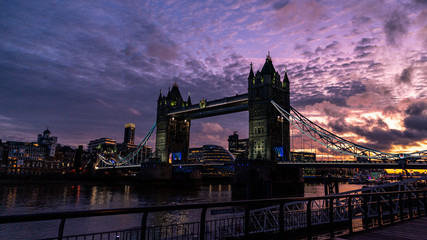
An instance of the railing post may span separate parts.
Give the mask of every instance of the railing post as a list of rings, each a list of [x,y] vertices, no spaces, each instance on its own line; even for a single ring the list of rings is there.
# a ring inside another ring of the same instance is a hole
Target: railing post
[[[279,208],[279,233],[282,238],[284,235],[284,202],[281,202]]]
[[[426,191],[424,191],[423,194],[424,210],[424,215],[427,215],[427,204]]]
[[[392,194],[389,194],[389,200],[390,212],[390,216],[391,222],[393,225],[395,216],[394,214],[393,203],[393,199]]]
[[[416,196],[417,208],[417,217],[420,217],[421,216],[420,212],[421,213],[420,201],[419,194],[418,192],[415,192]]]
[[[250,218],[249,206],[248,204],[245,208],[245,237],[248,237],[249,236],[249,232]]]
[[[200,227],[200,233],[199,231],[200,238],[198,239],[203,240],[205,239],[205,231],[206,213],[207,209],[205,206],[202,210],[201,214]]]
[[[382,215],[381,210],[382,212],[381,205],[381,197],[378,193],[377,198],[377,212],[378,220],[377,218],[378,224],[378,226],[381,226],[382,224],[381,219],[382,221]]]
[[[352,198],[350,195],[348,198],[348,216],[349,232],[350,234],[353,233],[352,222],[353,218],[352,220]]]
[[[146,238],[146,225],[148,216],[148,212],[144,212],[142,217],[141,224],[141,240],[145,240]]]
[[[308,200],[307,205],[306,217],[307,227],[308,236],[308,240],[311,240],[312,235],[311,228],[312,227],[311,210],[312,200]]]
[[[329,201],[329,216],[330,232],[330,238],[334,238],[335,237],[334,230],[334,207],[333,202],[334,198],[330,198]]]
[[[403,205],[404,207],[403,200],[403,194],[401,193],[399,193],[399,200],[400,216],[400,220],[403,221],[404,219],[404,212]]]
[[[368,206],[367,201],[368,201],[366,196],[363,196],[363,206],[362,206],[364,213],[363,225],[365,230],[367,230],[369,228],[368,219]]]
[[[412,205],[411,193],[408,193],[408,196],[407,200],[408,206],[409,218],[411,219],[413,218]]]
[[[60,222],[59,228],[58,231],[58,240],[62,240],[63,236],[63,233],[65,224],[66,218],[62,218]]]

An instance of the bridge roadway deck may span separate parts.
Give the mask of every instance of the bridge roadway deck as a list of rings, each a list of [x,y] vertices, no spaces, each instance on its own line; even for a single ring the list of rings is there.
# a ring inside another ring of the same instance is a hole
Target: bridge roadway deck
[[[339,240],[343,239],[372,240],[414,240],[427,239],[427,217],[425,216],[420,218],[414,219],[392,225],[388,225],[384,227],[356,233],[351,235],[346,236],[342,236],[335,239]]]
[[[404,168],[409,169],[427,169],[427,161],[414,162],[416,163],[409,162],[403,165],[396,162],[366,162],[344,161],[319,161],[313,162],[291,161],[285,161],[283,162],[278,162],[278,165],[289,167],[304,168],[355,168],[378,169],[400,169]],[[172,164],[174,167],[181,166],[202,166],[206,165],[215,166],[223,166],[224,163],[176,163]],[[97,170],[105,170],[114,168],[119,169],[128,169],[139,170],[142,165],[127,165],[111,167],[98,167]]]
[[[382,168],[393,169],[399,169],[403,166],[407,169],[427,169],[427,162],[417,162],[415,163],[409,162],[403,165],[399,164],[398,162],[365,162],[343,161],[324,161],[310,162],[288,161],[278,162],[278,164],[284,166],[288,167],[307,168],[359,168],[378,169]]]

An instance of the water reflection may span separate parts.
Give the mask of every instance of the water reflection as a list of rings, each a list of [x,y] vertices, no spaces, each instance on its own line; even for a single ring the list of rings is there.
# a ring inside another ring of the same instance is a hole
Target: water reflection
[[[0,215],[8,215],[68,211],[76,211],[96,209],[120,208],[191,203],[213,202],[232,201],[232,186],[227,184],[208,185],[197,188],[186,189],[166,188],[139,188],[132,185],[104,185],[65,183],[57,183],[44,184],[0,184]],[[136,227],[140,225],[142,214],[137,214],[123,216],[99,217],[67,220],[65,230],[66,235],[88,232],[106,231]],[[9,239],[38,239],[56,235],[59,221],[49,221],[47,222],[0,225],[0,232]],[[167,225],[186,222],[198,222],[200,217],[200,209],[175,212],[165,212],[150,214],[148,225]],[[305,189],[305,196],[319,196],[324,194],[323,185],[307,185]],[[346,191],[360,188],[361,185],[340,185],[340,191]]]

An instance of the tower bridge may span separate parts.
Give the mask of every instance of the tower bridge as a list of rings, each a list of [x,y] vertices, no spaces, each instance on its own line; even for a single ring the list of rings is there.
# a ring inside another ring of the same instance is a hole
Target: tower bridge
[[[278,196],[273,192],[294,192],[303,186],[302,168],[372,168],[376,169],[387,168],[402,168],[427,169],[427,150],[410,153],[388,153],[360,146],[336,135],[321,127],[304,116],[290,105],[290,83],[286,70],[283,78],[275,68],[271,58],[268,54],[262,69],[255,72],[251,64],[248,76],[248,92],[246,93],[214,100],[203,99],[193,105],[190,95],[184,100],[176,83],[164,96],[161,91],[157,101],[157,112],[156,123],[144,139],[138,146],[137,151],[143,146],[156,128],[156,150],[153,156],[171,169],[171,164],[177,160],[181,163],[187,162],[189,146],[191,120],[244,111],[249,111],[249,123],[248,162],[244,164],[236,164],[236,175],[233,190],[241,187],[245,192],[247,188],[254,189],[254,195],[259,190],[263,196]],[[291,149],[295,152],[310,152],[316,159],[310,162],[304,161],[294,162],[291,158]],[[101,159],[105,167],[111,166],[125,165],[137,155],[133,153],[115,160],[113,165],[106,159]],[[291,133],[291,127],[296,130],[297,134]],[[312,148],[307,151],[306,141]],[[159,170],[159,175],[163,174],[163,170]]]
[[[270,162],[276,162],[279,158],[274,149],[281,148],[282,156],[289,156],[290,152],[289,145],[290,141],[289,122],[281,123],[277,122],[277,111],[274,106],[269,102],[272,100],[289,111],[290,110],[289,79],[286,72],[282,79],[279,73],[274,67],[271,57],[267,55],[265,63],[261,71],[254,72],[251,64],[250,70],[248,76],[248,93],[243,94],[210,101],[203,99],[197,104],[192,104],[190,95],[186,101],[182,97],[177,84],[175,83],[165,96],[160,93],[157,103],[157,112],[156,153],[162,162],[167,162],[177,154],[172,154],[178,152],[182,159],[178,159],[186,162],[188,154],[191,120],[232,113],[236,112],[249,111],[249,159]]]
[[[290,96],[289,92],[290,86],[289,79],[286,72],[282,78],[274,66],[269,53],[261,70],[254,72],[251,64],[248,76],[248,93],[210,101],[203,99],[197,104],[192,104],[190,96],[185,101],[182,97],[176,82],[166,95],[159,94],[157,105],[156,155],[164,163],[178,161],[186,162],[188,157],[191,120],[236,112],[249,111],[249,126],[248,159],[254,161],[251,166],[241,170],[236,174],[234,188],[254,189],[254,195],[267,189],[275,195],[275,191],[289,192],[286,186],[293,186],[291,192],[303,192],[303,178],[301,169],[291,169],[277,165],[276,161],[290,156],[290,131],[289,122],[277,122],[277,109],[270,103],[273,101],[281,106],[286,110],[290,112]],[[251,186],[247,186],[248,181]]]

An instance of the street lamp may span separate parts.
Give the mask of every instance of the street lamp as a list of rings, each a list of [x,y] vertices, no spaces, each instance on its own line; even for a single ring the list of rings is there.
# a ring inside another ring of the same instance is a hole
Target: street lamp
[[[282,153],[282,160],[284,163],[284,157],[285,153],[284,146],[284,137],[283,135],[284,131],[283,127],[284,117],[280,115],[281,116],[277,116],[277,121],[281,122],[281,137]]]

